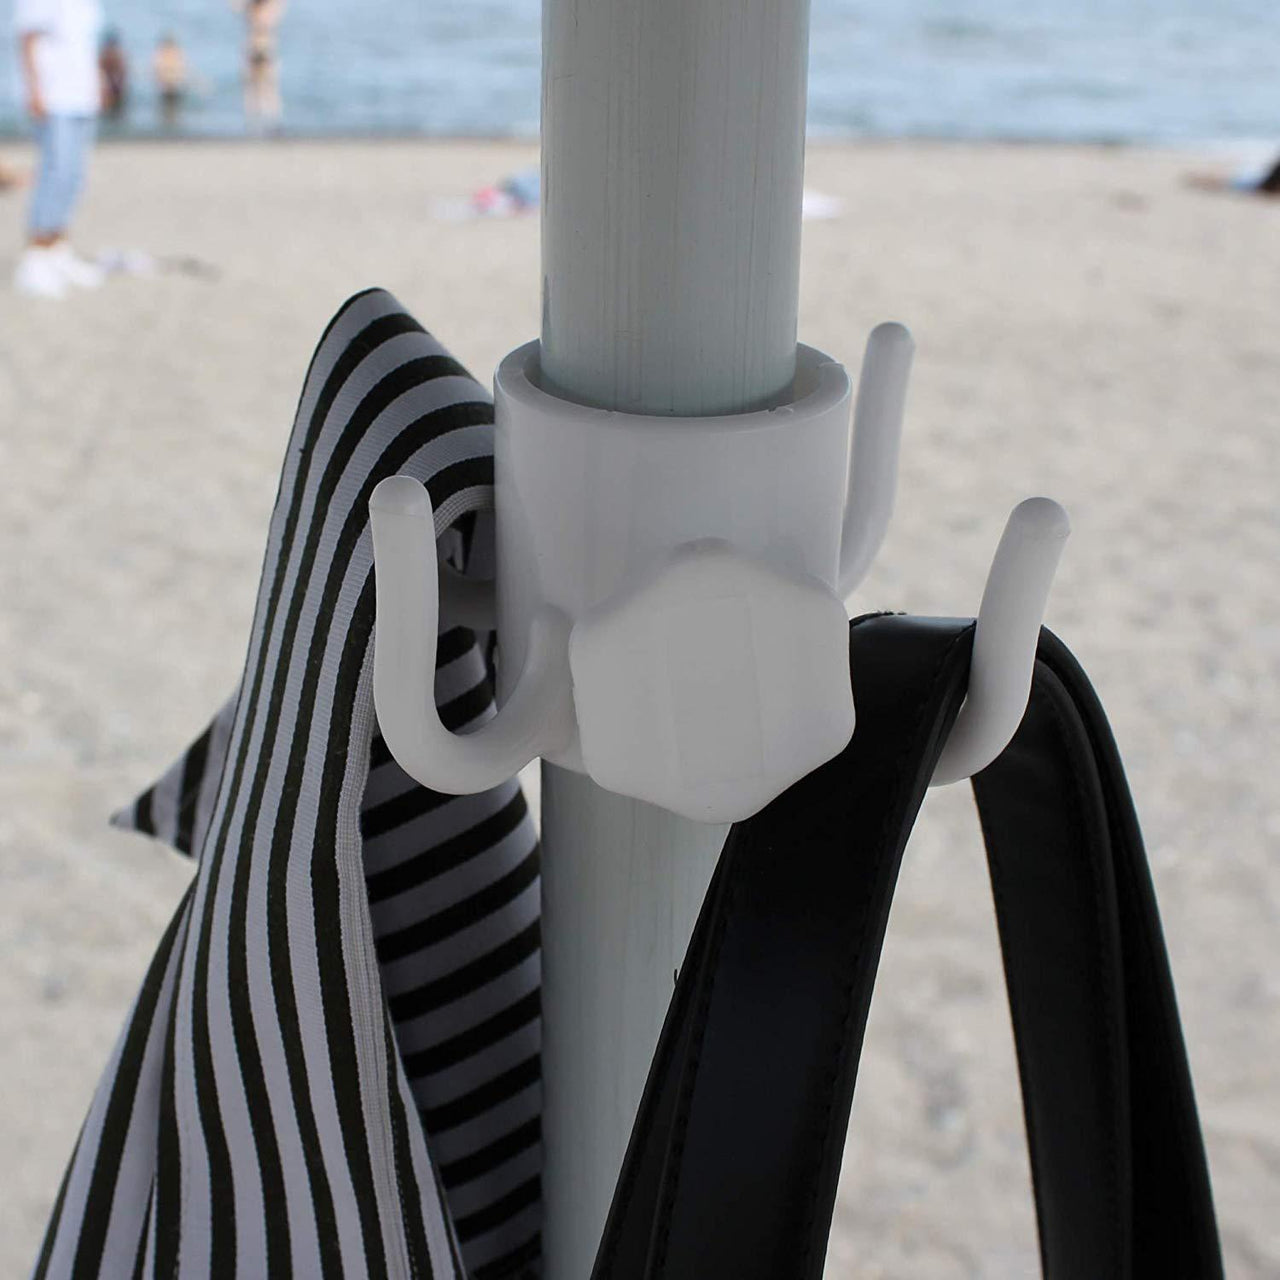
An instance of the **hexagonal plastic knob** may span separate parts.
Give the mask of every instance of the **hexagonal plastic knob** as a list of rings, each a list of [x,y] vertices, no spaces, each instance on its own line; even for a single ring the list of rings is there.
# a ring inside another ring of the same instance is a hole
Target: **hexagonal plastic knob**
[[[788,575],[738,553],[722,541],[686,544],[632,590],[620,592],[575,623],[570,638],[570,662],[584,767],[599,785],[705,822],[733,822],[750,816],[795,782],[842,750],[852,736],[855,720],[848,656],[848,619],[843,603],[818,579]]]

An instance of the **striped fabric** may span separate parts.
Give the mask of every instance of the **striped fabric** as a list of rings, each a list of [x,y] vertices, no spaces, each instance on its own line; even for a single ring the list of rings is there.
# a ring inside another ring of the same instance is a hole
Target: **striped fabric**
[[[58,1278],[463,1277],[485,1280],[536,1273],[539,1237],[539,848],[517,782],[459,799],[423,790],[396,766],[375,730],[371,678],[374,596],[367,498],[379,479],[399,471],[426,482],[436,511],[437,533],[492,505],[492,407],[487,393],[384,291],[370,291],[348,301],[324,335],[308,373],[283,469],[241,688],[179,761],[116,822],[156,835],[197,858],[197,873],[161,943],[94,1099],[60,1191],[34,1275]],[[472,633],[454,629],[441,636],[435,691],[444,721],[458,730],[494,714],[485,663]]]

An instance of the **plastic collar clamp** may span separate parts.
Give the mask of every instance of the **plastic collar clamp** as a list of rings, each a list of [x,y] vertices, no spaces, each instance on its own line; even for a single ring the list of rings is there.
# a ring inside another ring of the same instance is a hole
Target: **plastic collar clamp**
[[[501,704],[511,703],[524,678],[531,638],[551,611],[567,628],[574,724],[564,741],[541,753],[555,763],[585,772],[601,786],[703,821],[728,823],[748,816],[848,744],[854,725],[845,608],[840,597],[842,539],[849,488],[851,384],[844,366],[810,347],[799,346],[792,394],[774,408],[745,414],[694,418],[621,414],[564,400],[539,385],[539,343],[521,346],[504,360],[496,375],[497,610]]]

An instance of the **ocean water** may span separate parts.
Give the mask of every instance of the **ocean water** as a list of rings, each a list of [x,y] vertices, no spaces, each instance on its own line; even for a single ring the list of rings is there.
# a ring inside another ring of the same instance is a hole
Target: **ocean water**
[[[812,0],[810,132],[823,135],[1176,142],[1280,136],[1280,0]],[[540,0],[292,0],[280,29],[286,132],[299,134],[536,135],[538,119]],[[244,132],[240,84],[241,20],[225,0],[104,0],[109,20],[120,31],[133,66],[134,92],[127,117],[115,130],[134,135],[160,132],[148,61],[158,35],[171,30],[183,44],[201,85],[179,128],[193,135],[234,135]],[[22,129],[15,61],[0,58],[0,133]],[[13,0],[0,0],[0,21],[8,27]]]

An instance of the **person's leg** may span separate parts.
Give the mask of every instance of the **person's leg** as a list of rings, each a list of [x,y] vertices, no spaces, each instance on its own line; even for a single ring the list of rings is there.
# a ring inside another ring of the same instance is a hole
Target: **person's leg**
[[[63,173],[64,185],[60,193],[62,201],[61,214],[62,228],[65,236],[84,186],[89,159],[96,136],[97,120],[91,116],[76,116],[68,119],[68,136]]]
[[[264,74],[263,111],[264,118],[272,125],[278,123],[282,114],[282,98],[280,86],[279,63],[273,58],[267,63]]]
[[[57,242],[61,229],[59,225],[59,210],[61,203],[59,188],[61,180],[59,171],[61,144],[59,140],[61,117],[47,116],[36,124],[35,132],[38,154],[36,173],[28,213],[28,237],[30,245],[40,248],[48,247]]]
[[[67,119],[65,142],[59,167],[60,179],[57,189],[56,221],[59,228],[58,238],[49,251],[55,256],[58,268],[67,282],[81,288],[96,288],[103,283],[104,275],[100,267],[76,254],[66,236],[84,183],[89,157],[96,134],[96,118],[89,116],[78,116]]]
[[[249,121],[253,122],[259,114],[260,88],[258,70],[258,65],[253,56],[249,55],[245,67],[244,78],[245,114]]]
[[[64,151],[62,119],[53,115],[40,121],[35,128],[39,156],[27,221],[27,247],[17,263],[13,282],[18,291],[32,296],[57,299],[65,295],[69,282],[58,261],[64,218],[64,176],[62,170]]]
[[[82,188],[88,156],[96,130],[96,120],[89,116],[49,115],[39,126],[41,153],[40,173],[32,203],[29,225],[31,243],[39,248],[55,245],[65,238],[76,202]]]

